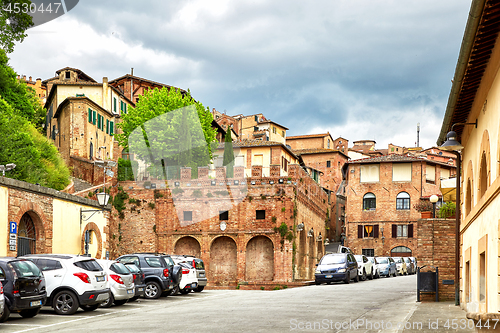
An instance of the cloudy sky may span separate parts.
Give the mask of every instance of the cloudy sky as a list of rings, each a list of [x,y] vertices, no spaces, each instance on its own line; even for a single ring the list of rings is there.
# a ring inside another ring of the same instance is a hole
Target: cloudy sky
[[[10,55],[10,64],[19,74],[44,79],[54,76],[56,70],[67,66],[78,68],[101,83],[104,75],[111,80],[128,73],[134,67],[134,75],[185,89],[190,89],[194,98],[208,106],[230,115],[263,113],[266,117],[289,128],[288,135],[312,134],[329,131],[334,138],[341,136],[351,141],[370,139],[377,141],[377,148],[386,148],[389,143],[410,147],[415,147],[417,122],[421,125],[420,146],[427,148],[435,145],[440,130],[470,6],[471,0],[326,0],[306,1],[284,0],[187,0],[183,1],[159,0],[82,0],[68,13],[50,22],[28,30],[28,36]]]

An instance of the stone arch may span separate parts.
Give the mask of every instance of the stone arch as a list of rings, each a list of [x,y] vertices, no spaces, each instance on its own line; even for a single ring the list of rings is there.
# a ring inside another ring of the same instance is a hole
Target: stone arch
[[[191,236],[185,236],[178,239],[174,246],[174,252],[175,254],[184,255],[190,255],[195,257],[200,258],[201,254],[201,247],[199,241],[195,238]]]
[[[237,281],[237,246],[235,241],[231,237],[225,236],[219,236],[212,241],[210,248],[210,256],[209,271],[211,276],[208,278],[216,284],[223,284],[228,285],[229,283]]]
[[[490,169],[491,171],[490,162],[491,158],[490,157],[490,148],[489,135],[487,130],[484,130],[481,145],[479,160],[479,181],[478,186],[479,198],[481,198],[485,193],[490,184]]]
[[[22,217],[17,227],[17,255],[20,256],[30,254],[36,254],[36,229],[31,215],[27,211]]]
[[[391,250],[391,256],[394,257],[408,257],[412,256],[412,250],[406,246],[402,245],[400,245],[393,247]]]
[[[101,259],[102,253],[102,236],[99,227],[93,222],[88,222],[83,232],[81,238],[81,253],[85,253],[85,235],[86,231],[92,231],[94,234],[96,238],[97,243],[97,247],[95,257],[97,259]]]
[[[19,211],[17,215],[14,219],[16,222],[18,227],[24,215],[28,214],[32,221],[34,226],[36,243],[35,248],[35,253],[52,253],[52,241],[51,237],[52,233],[46,234],[46,230],[52,229],[52,221],[47,219],[44,213],[42,208],[37,204],[32,202],[23,202],[20,206]],[[13,251],[9,251],[9,255],[16,256],[17,252]],[[47,228],[45,227],[47,224]]]
[[[271,239],[265,236],[255,236],[248,241],[246,247],[246,254],[245,277],[246,281],[272,281],[274,278],[274,245]]]
[[[474,194],[473,169],[472,162],[473,161],[469,160],[465,180],[466,178],[465,191],[465,216],[467,216],[470,212],[474,204]],[[459,195],[461,194],[456,194]]]

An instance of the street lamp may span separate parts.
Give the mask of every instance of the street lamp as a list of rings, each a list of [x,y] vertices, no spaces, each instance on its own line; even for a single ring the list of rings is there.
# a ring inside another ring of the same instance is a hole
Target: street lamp
[[[435,211],[437,200],[438,202],[439,198],[437,195],[432,195],[430,198],[430,202],[432,203],[433,207],[433,218],[437,217],[436,216],[436,211]]]
[[[461,164],[461,155],[460,151],[465,147],[457,140],[457,135],[453,128],[458,125],[475,125],[475,128],[477,128],[477,119],[475,123],[456,123],[452,125],[450,132],[447,133],[446,140],[440,147],[440,149],[451,152],[455,154],[457,158],[456,190],[456,210],[455,243],[455,305],[460,305],[459,294],[459,280],[460,276],[459,272],[460,266],[460,237],[459,239],[460,231],[460,186]]]
[[[5,176],[5,172],[8,171],[9,171],[15,168],[17,166],[13,163],[11,163],[4,165],[0,165],[0,171],[2,172],[3,176],[4,178]]]
[[[111,168],[117,165],[115,161],[108,161],[98,160],[94,161],[94,165],[104,168],[103,185],[103,191],[99,193],[95,193],[97,198],[99,206],[101,206],[101,209],[86,210],[80,209],[80,228],[83,221],[87,221],[95,214],[99,212],[103,212],[108,203],[110,196],[106,191],[105,184],[106,179],[106,175],[111,177],[115,174],[111,170],[107,170],[107,168]],[[89,245],[90,239],[88,231],[85,234],[84,244],[85,242],[85,255],[88,255]],[[89,212],[93,213],[89,217],[83,218],[83,213],[91,213]]]

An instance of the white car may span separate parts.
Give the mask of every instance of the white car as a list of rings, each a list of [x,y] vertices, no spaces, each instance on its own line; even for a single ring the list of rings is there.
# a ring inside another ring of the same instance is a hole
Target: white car
[[[131,298],[135,296],[134,276],[125,265],[115,260],[107,260],[101,259],[96,261],[101,265],[108,276],[107,282],[107,286],[110,290],[111,294],[108,300],[100,304],[101,307],[111,307],[113,304],[118,305],[123,305]]]
[[[171,294],[172,296],[178,293],[184,294],[188,294],[192,290],[198,289],[198,280],[196,268],[193,267],[189,261],[188,261],[182,256],[170,255],[176,265],[181,266],[182,272],[181,279],[179,285],[175,287]]]
[[[379,264],[376,259],[375,257],[367,257],[370,262],[371,260],[373,267],[373,272],[374,270],[373,277],[376,278],[380,278],[380,273]]]
[[[85,311],[91,311],[97,309],[101,303],[107,301],[110,296],[110,291],[107,285],[107,275],[97,261],[90,257],[65,254],[31,254],[21,257],[33,261],[43,272],[46,281],[47,301],[45,305],[52,306],[57,314],[68,315],[74,314],[80,306]]]
[[[403,258],[401,257],[393,257],[394,260],[396,264],[397,272],[398,275],[407,275],[407,267],[405,262]]]
[[[360,278],[363,282],[367,277],[371,280],[372,280],[374,276],[373,265],[371,261],[364,255],[354,255],[358,264],[358,274]]]

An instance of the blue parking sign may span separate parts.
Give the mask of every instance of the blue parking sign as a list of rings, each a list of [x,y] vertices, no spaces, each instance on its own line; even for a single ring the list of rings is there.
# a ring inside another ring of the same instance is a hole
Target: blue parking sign
[[[10,233],[17,234],[17,223],[15,222],[10,222]]]

